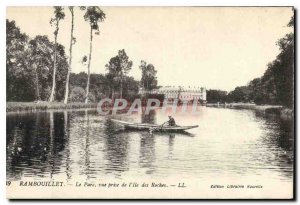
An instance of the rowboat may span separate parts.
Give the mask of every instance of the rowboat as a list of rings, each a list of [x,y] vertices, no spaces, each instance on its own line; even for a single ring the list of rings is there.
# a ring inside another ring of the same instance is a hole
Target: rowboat
[[[135,123],[111,119],[111,121],[117,124],[122,126],[126,129],[143,130],[155,131],[170,132],[178,132],[183,131],[194,128],[198,127],[198,125],[188,126],[181,126],[175,125],[177,126],[160,125],[144,123]]]

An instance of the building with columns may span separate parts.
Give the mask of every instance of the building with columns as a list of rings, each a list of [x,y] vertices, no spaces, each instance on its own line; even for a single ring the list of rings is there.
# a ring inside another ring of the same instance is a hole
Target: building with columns
[[[205,87],[187,86],[188,87],[180,86],[164,86],[157,89],[154,89],[150,91],[147,91],[141,88],[139,92],[139,94],[162,94],[166,97],[164,98],[167,99],[171,101],[175,99],[178,99],[184,101],[190,101],[197,100],[206,103],[206,89]]]

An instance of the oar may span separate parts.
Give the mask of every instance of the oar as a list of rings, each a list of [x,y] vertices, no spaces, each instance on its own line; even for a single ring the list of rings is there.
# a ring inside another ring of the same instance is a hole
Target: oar
[[[149,131],[151,133],[155,130],[157,130],[157,128],[150,128]],[[168,122],[164,122],[160,127],[159,129],[163,129],[161,128],[163,127],[165,123],[166,123]]]
[[[162,128],[163,127],[165,123],[166,123],[168,122],[164,122],[160,127],[161,130]]]

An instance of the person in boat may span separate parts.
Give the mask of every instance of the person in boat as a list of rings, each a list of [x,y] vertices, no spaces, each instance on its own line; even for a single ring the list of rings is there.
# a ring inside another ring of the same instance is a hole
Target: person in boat
[[[169,121],[168,122],[169,126],[176,126],[176,124],[174,118],[171,116],[167,116],[169,117]]]

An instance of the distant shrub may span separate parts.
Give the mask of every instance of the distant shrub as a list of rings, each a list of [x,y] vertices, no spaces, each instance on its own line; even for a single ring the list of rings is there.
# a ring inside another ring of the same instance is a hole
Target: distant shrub
[[[95,102],[95,96],[91,93],[89,93],[88,98],[88,102]]]
[[[85,90],[81,87],[75,87],[71,90],[70,97],[70,101],[73,102],[84,102],[85,96]]]

